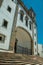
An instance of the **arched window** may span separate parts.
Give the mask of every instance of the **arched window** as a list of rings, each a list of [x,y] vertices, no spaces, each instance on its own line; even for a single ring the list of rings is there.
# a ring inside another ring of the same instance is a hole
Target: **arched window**
[[[23,19],[24,13],[21,9],[20,11],[20,19],[23,23]]]
[[[0,42],[4,43],[5,39],[5,35],[1,34],[0,35]]]
[[[25,18],[26,22],[26,26],[28,27],[28,17],[26,16]]]

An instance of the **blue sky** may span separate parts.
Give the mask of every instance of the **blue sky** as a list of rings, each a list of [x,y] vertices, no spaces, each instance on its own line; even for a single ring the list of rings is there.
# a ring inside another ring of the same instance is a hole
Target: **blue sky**
[[[38,42],[39,44],[43,44],[43,0],[22,0],[27,8],[30,9],[28,8],[32,7],[36,14],[36,19],[38,30]]]

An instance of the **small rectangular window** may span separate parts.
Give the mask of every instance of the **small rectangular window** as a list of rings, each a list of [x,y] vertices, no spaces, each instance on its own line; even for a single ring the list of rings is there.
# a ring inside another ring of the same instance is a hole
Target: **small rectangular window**
[[[23,21],[23,16],[24,15],[20,14],[20,20]]]
[[[26,20],[26,25],[28,28],[28,20]]]
[[[7,9],[10,13],[11,11],[11,7],[9,5]]]
[[[3,0],[0,0],[0,7],[1,7]]]
[[[1,34],[0,35],[0,42],[2,42],[2,44],[5,40],[5,36]]]
[[[2,39],[2,37],[0,37],[0,42]]]
[[[20,11],[20,19],[23,23],[23,19],[24,13],[21,9]]]
[[[26,23],[27,28],[28,26],[28,16],[25,17]]]
[[[8,23],[5,19],[2,26],[6,28],[7,28]]]
[[[30,31],[31,29],[31,23],[30,25]]]
[[[30,24],[30,30],[32,30],[32,25],[31,20],[29,26]]]

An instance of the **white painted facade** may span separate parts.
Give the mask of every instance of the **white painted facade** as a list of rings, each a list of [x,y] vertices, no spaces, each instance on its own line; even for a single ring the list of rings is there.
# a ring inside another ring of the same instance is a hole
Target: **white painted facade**
[[[23,8],[23,7],[19,5],[18,15],[17,22],[16,26],[18,27],[18,26],[22,27],[30,33],[30,34],[32,38],[32,30],[29,29],[29,21],[33,22],[32,21],[31,18],[30,18]],[[23,22],[20,20],[20,11],[21,9],[24,13]],[[29,19],[28,22],[28,27],[26,27],[25,20],[25,16],[27,15]]]
[[[38,53],[40,57],[43,57],[43,45],[42,44],[38,44]]]
[[[37,28],[35,22],[34,24],[31,18],[25,11],[22,6],[19,5],[18,14],[17,22],[16,27],[21,27],[25,29],[31,36],[33,40],[34,44],[34,55],[37,55]],[[20,11],[21,9],[24,13],[23,22],[20,20]],[[28,21],[28,27],[26,26],[25,21],[25,16],[28,16],[29,20]],[[29,24],[31,20],[31,22],[33,27],[31,31],[29,27],[30,25]],[[36,46],[35,44],[36,42]],[[34,37],[34,38],[33,39],[33,37]]]
[[[9,50],[10,41],[12,29],[13,25],[13,21],[15,13],[16,5],[16,1],[14,0],[14,2],[11,0],[3,0],[2,6],[0,8],[0,34],[6,35],[5,36],[5,42],[3,43],[0,42],[0,48],[1,50],[0,51],[2,51],[2,49],[5,50]],[[31,18],[26,12],[21,5],[18,5],[18,15],[17,20],[16,27],[21,27],[25,29],[30,35],[33,41],[34,49],[34,55],[37,55],[37,30],[36,25]],[[21,22],[20,17],[20,10],[23,10],[24,13],[23,22]],[[2,26],[4,19],[7,20],[8,24],[7,28],[6,28]],[[28,28],[25,24],[25,16],[27,16],[29,18],[28,21]],[[30,22],[31,21],[33,28],[32,26],[32,30],[31,31],[29,27],[31,26],[29,24]],[[11,12],[7,11],[8,6],[11,8]],[[36,33],[36,37],[35,35]],[[36,41],[36,45],[35,43]]]
[[[3,43],[0,42],[0,48],[2,49],[9,50],[9,46],[11,34],[13,23],[14,16],[15,12],[16,4],[10,0],[7,0],[7,3],[6,0],[4,0],[0,9],[0,34],[6,35],[5,36],[5,42]],[[2,27],[4,19],[8,22],[8,25],[6,29],[3,25]],[[11,8],[11,12],[7,11],[8,6],[12,7]]]
[[[37,51],[38,47],[37,44],[38,46],[37,41],[37,26],[33,23],[34,35],[34,40],[33,38],[34,42],[34,54],[37,55],[38,49]]]

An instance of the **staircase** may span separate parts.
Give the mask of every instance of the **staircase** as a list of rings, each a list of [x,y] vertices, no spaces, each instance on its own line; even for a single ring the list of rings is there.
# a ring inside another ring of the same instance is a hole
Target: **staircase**
[[[23,65],[27,64],[31,64],[29,65],[36,64],[37,65],[37,64],[41,65],[39,64],[43,65],[43,58],[33,56],[29,55],[30,56],[18,54],[10,53],[0,53],[0,65],[21,65],[25,64]]]

